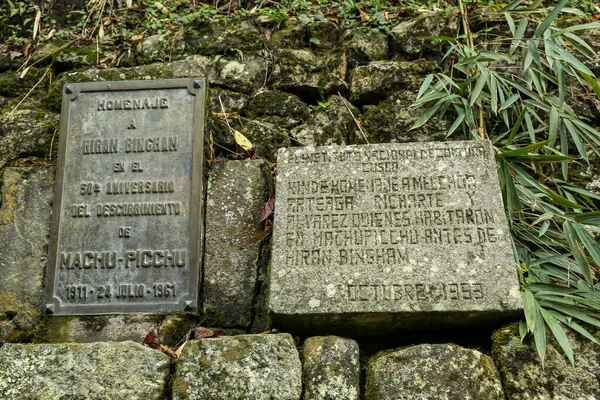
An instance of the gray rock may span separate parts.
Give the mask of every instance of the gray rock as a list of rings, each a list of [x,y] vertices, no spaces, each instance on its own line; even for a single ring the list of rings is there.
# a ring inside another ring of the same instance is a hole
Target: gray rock
[[[36,342],[53,343],[87,343],[113,341],[118,342],[130,340],[138,343],[142,343],[147,334],[152,331],[158,331],[159,322],[163,320],[161,316],[132,314],[128,315],[88,316],[72,316],[64,317],[48,316],[44,318],[44,322],[36,338]]]
[[[367,369],[366,392],[365,400],[424,400],[428,399],[449,400],[505,400],[504,394],[500,380],[500,376],[491,358],[475,350],[467,349],[451,344],[442,344],[434,345],[424,344],[381,354],[371,359]]]
[[[433,53],[440,53],[442,49],[443,40],[430,40],[425,37],[438,36],[442,36],[455,37],[458,29],[458,25],[460,18],[450,12],[440,11],[433,11],[421,15],[414,19],[400,23],[393,28],[390,33],[391,45],[396,53],[405,53],[412,56],[421,55],[426,52]]]
[[[0,397],[4,399],[138,399],[164,399],[171,362],[171,358],[160,352],[132,342],[117,343],[68,344],[48,345],[33,345],[5,344],[0,350]]]
[[[267,44],[268,48],[275,51],[279,51],[282,49],[301,49],[307,47],[308,26],[294,19],[287,19],[279,28],[269,31],[267,38]]]
[[[277,161],[277,178],[270,277],[269,307],[275,326],[321,329],[326,325],[329,333],[342,333],[349,329],[356,335],[366,335],[416,327],[428,328],[464,324],[498,324],[518,317],[522,309],[516,264],[510,242],[510,233],[503,209],[493,150],[489,141],[457,141],[397,144],[391,143],[354,146],[328,146],[280,149]]]
[[[44,272],[47,256],[48,237],[50,228],[54,179],[54,168],[30,168],[8,168],[4,170],[2,197],[2,204],[0,210],[0,242],[2,247],[0,251],[0,342],[31,339],[41,315],[44,278]]]
[[[308,119],[309,111],[308,106],[304,103],[295,95],[274,90],[260,93],[253,97],[248,107],[247,116],[252,119],[256,119],[289,129],[304,122]]]
[[[365,27],[358,27],[347,30],[342,37],[342,41],[346,54],[346,59],[349,67],[353,68],[359,65],[365,65],[372,61],[375,61],[388,59],[389,53],[388,39],[386,34],[378,29]]]
[[[42,105],[46,108],[55,111],[60,111],[62,94],[62,89],[65,83],[93,82],[100,81],[143,80],[179,78],[189,78],[204,77],[208,75],[208,69],[212,66],[213,60],[206,57],[199,56],[195,56],[186,60],[171,62],[173,63],[156,63],[137,67],[127,68],[95,69],[91,69],[79,72],[75,72],[63,73],[55,80],[42,100]]]
[[[208,72],[208,79],[211,84],[222,88],[245,93],[250,94],[256,91],[264,85],[266,81],[270,66],[269,62],[262,57],[257,57],[246,56],[236,59],[223,57],[214,62]]]
[[[274,89],[295,94],[308,103],[314,103],[338,92],[344,92],[349,88],[345,80],[346,74],[346,65],[345,58],[342,53],[331,52],[319,58],[307,50],[284,49],[278,54],[270,81]]]
[[[16,109],[0,127],[0,168],[4,167],[8,162],[17,158],[33,156],[47,158],[51,157],[50,148],[54,138],[53,153],[55,153],[58,147],[58,136],[57,132],[59,125],[59,115],[51,112],[34,109],[35,104],[29,104],[25,107]]]
[[[247,108],[249,101],[249,96],[243,93],[217,88],[212,88],[210,91],[211,111],[218,113],[222,113],[224,108],[225,113],[233,113],[242,114]]]
[[[209,175],[206,211],[206,222],[203,299],[204,311],[209,313],[209,325],[228,327],[237,327],[248,328],[252,322],[254,313],[253,304],[258,283],[257,279],[259,267],[267,261],[261,258],[261,243],[252,241],[253,237],[265,230],[263,224],[259,222],[260,209],[272,194],[272,180],[269,166],[262,160],[255,161],[225,161],[212,165]]]
[[[233,55],[240,52],[244,56],[262,49],[263,37],[251,20],[241,20],[234,18],[226,18],[228,19],[213,20],[197,24],[189,24],[185,26],[184,40],[186,44],[186,52],[196,54],[212,56],[217,55]]]
[[[303,400],[358,400],[360,391],[359,384],[360,373],[359,348],[354,340],[331,336],[324,337],[312,337],[305,340],[303,350],[303,379],[304,385]]]
[[[185,46],[182,40],[182,36],[177,32],[169,32],[171,33],[150,36],[143,39],[136,45],[137,61],[141,64],[147,64],[155,62],[169,62],[181,57],[184,51]]]
[[[361,66],[352,70],[350,77],[350,100],[356,104],[362,105],[367,104],[375,104],[399,90],[407,90],[418,91],[421,83],[424,78],[432,69],[432,65],[428,62],[424,60],[417,60],[413,61],[375,61],[365,66]]]
[[[244,135],[252,142],[256,151],[258,156],[271,162],[275,162],[275,153],[279,148],[291,146],[290,136],[288,130],[268,122],[264,122],[253,120],[246,120],[239,130]]]
[[[333,95],[314,112],[308,122],[295,128],[291,131],[292,136],[300,143],[308,146],[321,145],[366,143],[358,128],[353,116],[357,118],[360,116],[360,111],[350,103],[343,100],[343,98],[337,95]]]
[[[453,121],[435,116],[430,119],[427,123],[416,129],[410,130],[424,110],[424,106],[413,108],[412,105],[416,99],[416,94],[412,91],[400,90],[373,107],[369,107],[364,113],[362,119],[364,130],[368,132],[369,141],[373,143],[404,142],[444,141]],[[452,134],[451,139],[465,139],[463,132],[459,129]]]
[[[319,21],[313,24],[309,28],[309,40],[311,48],[318,50],[331,50],[337,47],[339,38],[339,30],[335,23],[327,20]]]
[[[543,369],[533,343],[529,340],[522,345],[517,324],[513,324],[497,330],[492,337],[493,344],[492,355],[501,373],[507,396],[510,400],[592,400],[600,398],[600,352],[597,345],[586,339],[572,332],[566,327],[567,333],[575,358],[575,367],[572,366],[548,331],[547,335],[549,340]],[[600,339],[600,334],[596,331],[592,331],[596,339]]]
[[[197,340],[193,340],[186,343],[176,367],[172,386],[173,400],[186,399],[221,400],[299,400],[301,395],[301,365],[298,353],[291,336],[287,334],[278,334],[264,335],[245,335]]]

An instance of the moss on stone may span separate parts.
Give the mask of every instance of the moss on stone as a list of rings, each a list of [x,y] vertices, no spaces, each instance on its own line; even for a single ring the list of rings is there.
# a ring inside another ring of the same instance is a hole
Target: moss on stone
[[[206,55],[210,56],[217,55],[231,55],[238,56],[240,52],[248,54],[249,53],[259,51],[262,47],[263,38],[253,21],[249,19],[227,18],[209,22],[203,22],[197,25],[189,25],[185,27],[184,38],[186,46],[186,52],[193,54]]]

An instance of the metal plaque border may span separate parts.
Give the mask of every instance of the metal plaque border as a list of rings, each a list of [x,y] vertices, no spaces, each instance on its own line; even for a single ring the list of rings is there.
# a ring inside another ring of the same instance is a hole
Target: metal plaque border
[[[46,273],[43,309],[44,313],[58,316],[139,313],[163,314],[169,312],[198,311],[198,290],[200,283],[200,266],[203,256],[204,210],[204,136],[206,97],[206,78],[179,78],[177,79],[68,83],[64,85],[61,107],[59,141],[54,190],[53,209],[48,258]],[[56,267],[64,177],[66,165],[65,158],[71,111],[71,103],[83,92],[132,91],[153,89],[187,89],[190,94],[195,96],[194,105],[192,168],[190,206],[190,259],[188,289],[188,295],[180,297],[177,302],[145,304],[70,305],[62,304],[59,298],[53,296],[56,283]]]

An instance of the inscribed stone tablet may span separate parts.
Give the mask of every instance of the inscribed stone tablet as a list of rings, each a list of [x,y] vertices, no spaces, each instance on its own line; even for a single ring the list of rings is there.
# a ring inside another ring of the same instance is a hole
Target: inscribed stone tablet
[[[514,316],[521,308],[518,280],[500,190],[493,151],[489,142],[448,142],[292,148],[279,150],[270,293],[270,310],[276,321],[299,322],[304,326],[319,323],[372,326],[381,321],[388,328],[437,326],[441,323],[456,324],[471,322],[477,323]]]
[[[159,312],[197,308],[198,265],[201,252],[203,172],[203,139],[205,96],[205,81],[201,79],[176,79],[157,81],[101,82],[64,85],[61,125],[52,232],[46,292],[46,310],[57,315],[136,312]]]

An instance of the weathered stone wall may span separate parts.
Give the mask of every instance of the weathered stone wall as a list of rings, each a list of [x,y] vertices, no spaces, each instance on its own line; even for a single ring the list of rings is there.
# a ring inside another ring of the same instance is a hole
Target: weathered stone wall
[[[483,341],[461,340],[462,347],[446,343],[446,331],[427,335],[428,339],[392,337],[355,342],[353,332],[347,332],[348,339],[329,337],[294,338],[288,334],[257,334],[273,327],[285,332],[286,326],[270,326],[266,313],[270,245],[266,223],[258,221],[261,208],[274,193],[272,172],[276,148],[297,145],[352,144],[444,140],[449,123],[435,118],[419,129],[408,131],[422,110],[410,108],[422,81],[442,55],[442,44],[422,37],[456,34],[456,19],[444,12],[431,12],[400,23],[388,33],[365,27],[342,30],[332,22],[322,21],[309,26],[291,19],[279,26],[262,18],[232,19],[187,26],[184,31],[144,38],[131,49],[117,49],[108,42],[76,48],[58,41],[45,43],[31,57],[37,64],[21,79],[18,60],[0,59],[0,173],[1,186],[0,231],[0,343],[0,397],[8,399],[36,398],[313,399],[589,399],[600,398],[600,354],[593,344],[575,338],[576,370],[552,346],[543,371],[530,343],[521,344],[516,325],[498,329],[489,346],[491,332],[467,332],[484,337]],[[206,248],[200,314],[45,317],[41,304],[45,274],[62,85],[69,82],[157,79],[204,76],[209,80],[211,156],[206,207]],[[138,346],[150,330],[156,332],[162,343],[172,347],[183,345],[177,363],[158,350]],[[199,325],[224,328],[230,336],[195,340],[193,328]],[[237,129],[253,143],[257,158],[239,154],[232,131]],[[598,168],[574,171],[582,185],[598,191]],[[594,121],[600,120],[594,107],[582,100],[578,111]],[[117,61],[114,68],[101,68],[96,62],[114,54]]]

